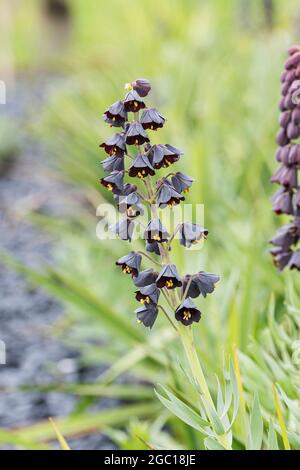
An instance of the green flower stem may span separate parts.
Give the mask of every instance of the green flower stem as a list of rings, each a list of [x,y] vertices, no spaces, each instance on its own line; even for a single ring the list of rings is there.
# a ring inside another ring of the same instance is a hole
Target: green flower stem
[[[211,418],[211,414],[209,409],[206,403],[215,411],[215,406],[213,401],[205,378],[194,343],[193,333],[191,327],[187,327],[180,325],[178,330],[186,355],[189,365],[192,371],[193,376],[200,389],[200,390],[204,397],[206,402],[204,405],[206,413],[210,421],[212,422]],[[231,445],[230,445],[228,436],[229,435],[225,434],[221,436],[216,434],[216,437],[220,444],[227,450],[231,450]]]
[[[208,387],[196,350],[192,331],[191,327],[182,326],[178,321],[178,326],[174,325],[172,318],[160,304],[159,307],[180,336],[188,362],[192,371],[193,376],[200,389],[201,393],[205,399],[204,407],[208,418],[211,423],[213,422],[211,415],[211,409],[215,410],[215,406]],[[162,291],[167,303],[171,309],[173,314],[180,303],[180,298],[177,289],[175,293],[174,290],[166,291]],[[151,208],[151,213],[154,218],[158,217],[157,205],[155,203],[155,192],[150,178],[146,178],[148,182],[144,181],[150,200],[152,194],[154,204],[150,204]],[[162,265],[171,263],[169,251],[170,246],[170,242],[168,243],[159,243],[161,263]],[[232,450],[227,433],[221,436],[216,434],[216,438],[221,445],[227,450]],[[187,294],[190,282],[183,294],[185,299]],[[173,239],[178,229],[176,226],[172,239]]]

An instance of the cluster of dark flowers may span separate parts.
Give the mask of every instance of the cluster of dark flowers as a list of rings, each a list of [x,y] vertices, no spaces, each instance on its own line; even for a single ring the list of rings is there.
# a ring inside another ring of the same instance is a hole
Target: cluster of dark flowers
[[[189,247],[207,238],[208,231],[200,225],[192,223],[182,223],[177,226],[171,236],[161,223],[158,212],[166,207],[172,208],[183,201],[193,182],[192,178],[180,172],[172,172],[155,182],[153,180],[157,170],[168,168],[180,159],[184,152],[169,144],[161,144],[151,145],[147,131],[155,131],[165,125],[165,119],[156,109],[146,107],[144,100],[152,87],[147,79],[138,79],[126,86],[127,91],[124,99],[113,104],[105,111],[103,118],[110,126],[122,129],[100,145],[109,156],[102,162],[104,171],[109,174],[100,180],[101,184],[113,193],[118,211],[125,217],[112,228],[121,239],[131,241],[136,217],[144,213],[143,204],[148,204],[151,210],[151,219],[144,231],[145,248],[146,252],[132,251],[119,259],[116,263],[124,273],[130,275],[136,288],[135,295],[137,301],[141,303],[141,307],[135,311],[138,321],[151,328],[155,322],[160,308],[171,322],[175,319],[185,325],[200,321],[201,313],[192,300],[202,295],[204,297],[213,292],[219,277],[214,274],[201,271],[191,275],[180,276],[175,265],[170,261],[170,253],[175,235],[178,234],[181,244],[185,247]],[[142,257],[149,258],[160,269],[147,269],[141,272]],[[171,320],[164,307],[158,303],[162,294],[174,316]],[[129,182],[124,182],[125,174],[130,178]],[[128,147],[134,152],[129,154]]]
[[[295,269],[300,270],[300,249],[295,249],[300,237],[300,188],[298,184],[298,170],[300,167],[300,143],[297,141],[300,136],[300,46],[293,46],[288,51],[288,57],[285,64],[285,68],[281,76],[282,88],[282,97],[279,104],[280,114],[280,129],[277,135],[277,143],[279,147],[276,152],[276,160],[281,164],[271,178],[272,182],[280,185],[280,189],[275,193],[272,199],[273,209],[277,215],[286,214],[292,219],[285,225],[280,228],[270,242],[274,247],[270,250],[275,265],[279,270],[283,270],[286,266],[291,269]]]

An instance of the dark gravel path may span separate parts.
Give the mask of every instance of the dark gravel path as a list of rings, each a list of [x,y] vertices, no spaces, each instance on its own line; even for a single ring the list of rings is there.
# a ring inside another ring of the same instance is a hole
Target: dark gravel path
[[[54,299],[38,288],[29,287],[22,277],[1,265],[0,274],[1,301],[0,306],[0,339],[6,343],[6,365],[0,365],[0,388],[17,387],[21,385],[48,384],[58,377],[67,382],[83,382],[91,371],[82,369],[75,351],[69,350],[53,338],[46,335],[47,327],[51,325],[63,315],[62,306]],[[0,248],[7,250],[23,262],[32,266],[38,266],[41,260],[51,260],[51,249],[53,242],[51,238],[26,221],[26,213],[36,207],[41,207],[47,213],[61,213],[67,207],[73,193],[72,189],[56,181],[52,174],[50,158],[40,148],[38,143],[24,134],[22,144],[22,150],[10,170],[0,174]],[[74,410],[77,400],[74,396],[53,392],[45,394],[37,392],[18,392],[0,393],[0,427],[7,428],[29,424],[51,416],[66,416]],[[33,84],[31,80],[18,80],[13,98],[0,110],[15,119],[22,130],[23,123],[36,118],[47,97],[47,82],[41,80]],[[74,440],[69,441],[73,449],[113,449],[112,444],[99,434]]]

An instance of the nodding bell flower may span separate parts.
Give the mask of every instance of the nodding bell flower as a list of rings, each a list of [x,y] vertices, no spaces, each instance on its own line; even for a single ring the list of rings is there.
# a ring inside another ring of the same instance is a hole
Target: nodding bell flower
[[[297,172],[297,168],[293,166],[289,166],[283,165],[278,168],[278,169],[273,175],[271,179],[271,183],[276,183],[288,188],[297,188],[298,186]]]
[[[202,240],[206,239],[208,235],[208,230],[197,224],[195,224],[187,222],[180,225],[179,229],[180,243],[182,245],[188,248],[198,243]]]
[[[158,276],[158,273],[152,269],[147,269],[147,270],[140,272],[138,276],[133,280],[135,286],[138,287],[145,287],[155,283]]]
[[[158,308],[156,304],[151,303],[149,304],[145,304],[140,308],[136,310],[135,311],[138,321],[138,322],[143,323],[144,327],[148,327],[151,329],[156,320],[158,313]]]
[[[281,271],[288,265],[290,260],[293,253],[293,251],[289,249],[285,251],[282,247],[277,247],[270,250],[270,253],[273,258],[273,262],[279,271]]]
[[[124,133],[117,133],[107,140],[101,144],[100,143],[100,147],[104,148],[105,152],[109,155],[115,155],[119,157],[123,157],[126,152],[127,152],[125,142],[125,137]]]
[[[123,102],[126,111],[135,113],[145,108],[145,104],[141,97],[136,90],[132,89],[127,92],[127,93]]]
[[[159,183],[158,186],[156,200],[159,207],[163,208],[168,206],[171,207],[178,204],[185,199],[181,194],[177,192],[170,182],[168,180],[164,180],[164,181]]]
[[[174,289],[182,286],[182,282],[180,277],[174,264],[169,264],[164,266],[160,272],[156,282],[157,287],[161,289],[161,288],[165,287],[168,289]]]
[[[108,157],[101,162],[104,171],[108,172],[117,171],[124,171],[125,168],[124,163],[124,158],[122,157],[118,157],[117,155],[113,155]]]
[[[270,243],[275,246],[285,247],[286,248],[290,248],[290,246],[296,244],[298,241],[300,237],[299,226],[297,227],[292,223],[283,226],[276,232],[275,236],[271,239]]]
[[[188,192],[193,182],[192,178],[181,172],[171,173],[159,179],[155,178],[157,170],[168,167],[178,161],[183,154],[181,150],[169,144],[151,144],[146,131],[150,130],[157,131],[165,125],[165,118],[153,107],[146,106],[143,98],[147,96],[152,87],[147,79],[136,79],[125,86],[127,92],[124,100],[115,102],[103,114],[104,121],[114,127],[122,127],[121,132],[117,133],[100,145],[109,156],[101,162],[104,171],[109,173],[101,179],[101,184],[114,193],[113,197],[119,212],[125,217],[110,229],[123,240],[132,241],[135,224],[140,222],[137,217],[145,213],[143,203],[147,204],[151,218],[143,225],[145,247],[144,251],[132,251],[119,259],[116,263],[124,273],[129,274],[136,289],[135,298],[143,305],[135,311],[138,322],[151,329],[157,318],[159,309],[163,310],[175,328],[176,321],[172,320],[167,309],[171,309],[176,320],[186,326],[199,321],[202,315],[191,299],[212,293],[220,276],[202,271],[192,275],[179,276],[176,266],[171,259],[173,241],[178,231],[181,245],[188,248],[207,237],[208,231],[199,225],[187,222],[179,224],[171,236],[161,222],[159,209],[174,206],[185,200],[184,193]],[[275,156],[281,166],[272,179],[282,186],[273,201],[275,211],[295,214],[294,223],[289,224],[272,239],[274,261],[281,268],[284,264],[288,264],[293,253],[290,247],[300,239],[300,192],[298,185],[296,169],[300,166],[300,144],[290,142],[290,138],[297,135],[296,129],[300,124],[300,107],[298,113],[297,106],[289,108],[291,97],[289,87],[293,81],[291,75],[294,71],[292,65],[283,78],[285,96],[281,103],[282,113],[280,120],[282,130],[278,138],[282,146]],[[141,271],[142,256],[160,267],[160,273],[151,268]],[[123,181],[126,177],[138,179],[134,185]],[[298,268],[296,254],[291,268]],[[178,296],[180,305],[176,308],[175,300]],[[167,303],[157,305],[159,300]],[[137,227],[140,233],[141,224]],[[162,288],[164,296],[160,296]]]
[[[150,221],[145,230],[144,235],[145,240],[149,243],[156,243],[154,242],[161,243],[166,242],[169,238],[170,236],[166,229],[162,226],[160,219],[157,218]]]
[[[155,283],[141,288],[137,291],[135,292],[136,294],[136,300],[143,304],[148,304],[152,303],[157,304],[160,293],[160,292]]]
[[[122,257],[116,262],[116,265],[121,267],[123,272],[123,273],[130,274],[134,277],[138,276],[141,263],[142,257],[139,253],[134,252],[130,252],[129,254]]]
[[[183,282],[182,291],[184,294],[188,286],[187,296],[192,298],[196,298],[201,294],[205,299],[208,293],[209,294],[213,292],[215,288],[215,284],[220,280],[219,276],[215,274],[201,271],[196,274],[192,275],[187,275],[183,278]]]
[[[146,242],[146,251],[151,252],[149,253],[154,253],[159,256],[160,255],[160,251],[159,244],[158,242],[151,242],[153,243]]]
[[[103,115],[103,120],[112,126],[117,127],[122,127],[127,120],[127,113],[123,102],[121,101],[117,101],[108,108]]]
[[[172,176],[171,180],[173,186],[178,193],[184,193],[189,192],[189,190],[194,180],[190,177],[180,172],[177,172],[176,174]]]
[[[140,78],[135,80],[130,84],[133,89],[134,90],[142,97],[146,97],[149,93],[151,89],[151,85],[148,79]]]
[[[183,303],[179,305],[175,312],[175,316],[176,320],[181,322],[183,325],[188,326],[192,324],[194,322],[199,322],[199,321],[201,317],[201,313],[199,309],[198,309],[190,298],[186,298],[183,302]]]
[[[143,112],[140,119],[140,122],[145,130],[148,129],[152,130],[156,130],[163,127],[165,120],[165,118],[159,114],[157,110],[153,108],[148,108],[143,111]]]
[[[126,143],[129,145],[136,145],[140,146],[147,142],[149,142],[149,139],[141,124],[138,122],[134,122],[129,125],[129,126],[126,133]]]
[[[112,173],[107,176],[102,178],[100,182],[103,186],[114,193],[119,193],[117,192],[122,191],[123,186],[124,172],[122,171],[113,171]]]
[[[130,218],[135,218],[138,216],[143,214],[144,212],[143,205],[142,207],[140,198],[136,192],[132,192],[129,194],[124,196],[122,195],[118,197],[118,201],[117,203],[118,209],[120,213],[126,213],[127,217]]]
[[[292,191],[285,188],[282,188],[279,190],[273,195],[272,200],[272,206],[273,210],[277,215],[284,214],[292,215],[294,213],[293,204],[293,193]]]
[[[298,171],[300,167],[300,144],[294,141],[300,137],[300,46],[293,46],[288,51],[288,57],[285,64],[285,69],[281,76],[282,88],[282,97],[279,104],[280,114],[279,121],[280,129],[277,134],[276,140],[279,147],[276,152],[275,159],[282,164],[275,172],[271,178],[271,182],[282,186],[274,195],[272,199],[273,210],[277,215],[286,214],[295,216],[294,223],[292,222],[279,229],[275,236],[269,242],[275,246],[270,252],[276,267],[281,270],[287,266],[291,269],[294,269],[296,265],[292,259],[297,259],[297,251],[293,252],[291,246],[296,245],[300,239],[296,220],[300,213],[300,196],[298,180]]]
[[[130,219],[127,218],[122,220],[115,225],[111,227],[112,232],[119,236],[120,240],[127,240],[131,242],[134,229],[134,222]]]
[[[178,149],[168,144],[163,145],[162,143],[157,145],[153,145],[148,151],[148,155],[150,160],[151,160],[152,164],[155,169],[166,168],[172,164],[178,161],[180,157],[183,153]]]
[[[134,160],[132,164],[129,169],[128,173],[130,177],[137,177],[141,179],[143,179],[149,175],[152,176],[155,174],[155,171],[146,155],[139,154]]]

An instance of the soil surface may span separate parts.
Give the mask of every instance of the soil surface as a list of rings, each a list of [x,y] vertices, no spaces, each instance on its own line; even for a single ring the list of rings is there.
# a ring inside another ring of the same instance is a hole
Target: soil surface
[[[6,106],[1,105],[1,113],[11,118],[23,133],[21,151],[8,167],[3,168],[0,174],[0,246],[29,266],[38,267],[44,260],[51,261],[51,250],[53,246],[53,240],[26,219],[26,214],[37,207],[42,207],[43,212],[60,214],[68,204],[74,190],[66,185],[57,181],[51,163],[51,158],[26,131],[27,123],[38,118],[40,109],[46,103],[49,86],[53,86],[53,80],[38,79],[35,83],[28,79],[18,80],[12,98],[10,95]],[[94,371],[82,367],[77,353],[67,348],[52,336],[45,334],[47,328],[63,317],[63,309],[59,302],[40,289],[31,286],[19,275],[1,264],[0,275],[1,301],[0,306],[0,340],[6,343],[6,365],[0,365],[0,389],[17,388],[23,385],[48,384],[56,380],[59,374],[61,380],[74,383],[90,381],[99,374],[100,370]],[[18,390],[10,392],[0,392],[0,428],[12,428],[35,423],[50,416],[66,416],[74,410],[78,402],[76,397],[60,393],[23,392]],[[114,449],[113,444],[99,434],[69,440],[72,449]],[[102,407],[110,404],[101,402]]]

